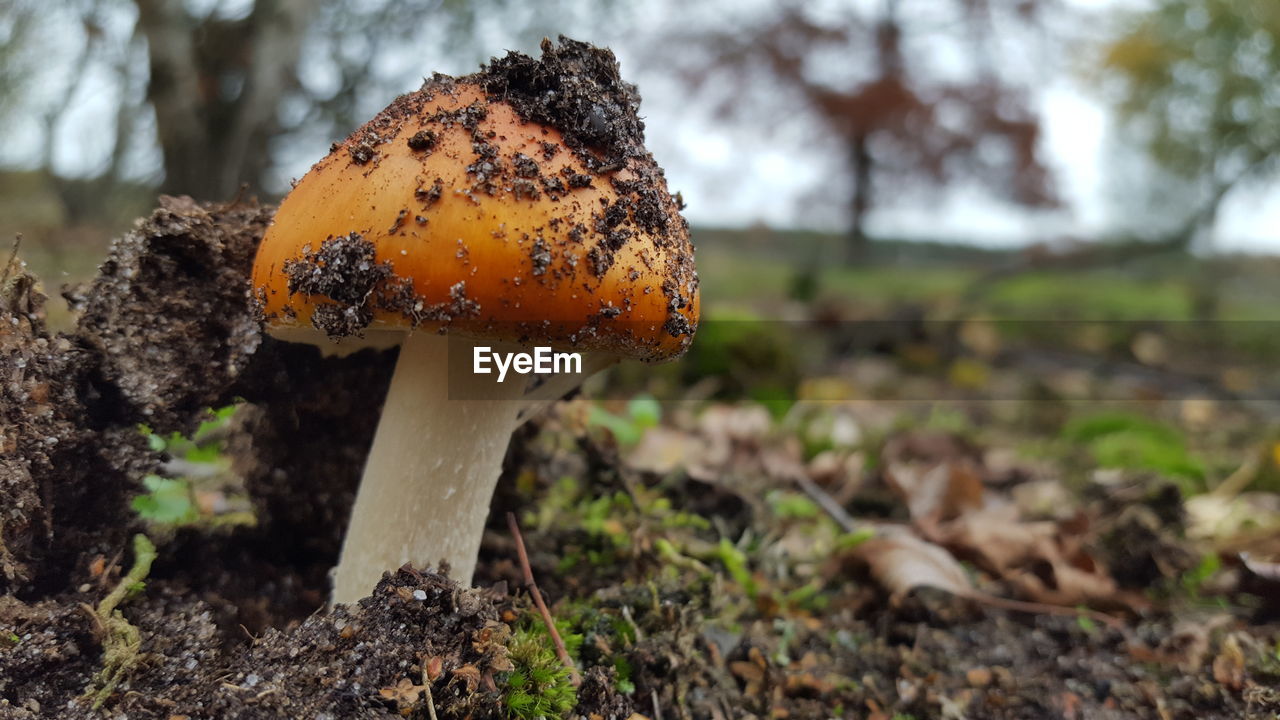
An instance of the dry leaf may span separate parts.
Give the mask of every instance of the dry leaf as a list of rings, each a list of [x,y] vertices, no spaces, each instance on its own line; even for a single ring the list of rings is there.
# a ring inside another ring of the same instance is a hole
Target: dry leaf
[[[964,459],[979,460],[979,454],[969,443],[954,434],[932,431],[911,431],[898,434],[884,444],[883,456],[888,464],[920,463],[931,466],[941,463],[948,463]]]
[[[895,463],[889,465],[886,471],[886,478],[889,484],[903,500],[914,523],[923,529],[930,527],[940,521],[954,518],[982,507],[984,490],[980,474],[972,461],[943,462],[927,469],[918,464]]]
[[[1249,552],[1242,552],[1238,555],[1246,568],[1255,575],[1263,579],[1274,581],[1280,581],[1280,562],[1272,560],[1268,561],[1254,558]]]
[[[699,429],[705,437],[714,438],[721,437],[738,442],[756,441],[767,435],[772,425],[772,420],[766,408],[758,405],[719,405],[708,408],[700,416],[698,422]]]
[[[1019,523],[1014,515],[1004,511],[968,516],[950,528],[942,539],[950,547],[961,546],[972,553],[975,562],[998,575],[1035,601],[1068,606],[1115,599],[1119,590],[1115,581],[1094,559],[1080,548],[1077,541],[1064,533],[1060,524],[1048,522]]]
[[[960,595],[967,595],[971,590],[969,579],[963,568],[945,549],[917,537],[904,528],[881,528],[876,536],[858,545],[853,554],[867,564],[873,577],[897,599],[916,587],[932,587]]]
[[[1211,633],[1224,624],[1232,620],[1231,616],[1223,614],[1206,620],[1186,621],[1178,622],[1170,633],[1162,639],[1159,646],[1153,651],[1143,645],[1131,645],[1128,650],[1132,658],[1139,662],[1154,662],[1175,666],[1185,673],[1194,673],[1199,671],[1209,650]]]
[[[1213,662],[1212,668],[1215,681],[1233,691],[1240,691],[1245,685],[1245,669],[1246,659],[1238,637],[1236,633],[1230,633],[1223,641],[1221,650]]]
[[[433,681],[439,678],[443,671],[443,658],[440,656],[433,656],[427,660],[424,668],[425,676],[428,681]]]
[[[1280,532],[1280,497],[1272,493],[1258,492],[1245,492],[1231,498],[1213,493],[1205,493],[1187,499],[1185,503],[1187,518],[1187,537],[1210,540],[1219,548],[1232,545],[1240,537],[1255,537],[1264,532]]]
[[[480,681],[481,677],[480,670],[475,666],[471,664],[466,664],[452,671],[455,679],[461,679],[467,687],[468,692],[474,692]]]
[[[403,678],[394,686],[379,689],[379,694],[383,699],[395,701],[398,708],[412,707],[417,704],[418,698],[425,688],[415,684],[408,678]]]
[[[758,648],[752,647],[748,652],[748,661],[737,661],[729,663],[729,668],[732,673],[745,682],[744,694],[748,696],[759,696],[768,678],[767,662]]]
[[[666,474],[680,468],[684,468],[694,465],[704,465],[711,459],[710,444],[704,439],[688,432],[663,426],[657,426],[647,430],[633,450],[626,456],[626,463],[636,470],[658,474]]]
[[[765,676],[764,669],[748,661],[736,661],[729,663],[729,668],[732,673],[740,679],[750,683],[759,683],[763,682]]]

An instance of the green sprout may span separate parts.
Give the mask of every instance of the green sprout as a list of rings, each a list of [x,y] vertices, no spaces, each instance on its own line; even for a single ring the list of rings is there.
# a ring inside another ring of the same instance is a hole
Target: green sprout
[[[171,479],[149,474],[142,481],[148,492],[133,498],[132,507],[141,517],[153,523],[179,525],[193,524],[198,518],[198,511],[193,501],[191,484],[185,479]]]
[[[118,609],[119,605],[142,592],[145,587],[145,580],[157,555],[155,545],[143,534],[136,534],[134,538],[134,563],[128,572],[97,606],[93,611],[103,631],[103,667],[94,677],[85,697],[92,698],[92,707],[95,711],[102,706],[123,679],[128,676],[140,661],[141,635],[137,628],[128,622]]]
[[[1196,567],[1183,573],[1180,578],[1180,582],[1183,588],[1192,599],[1199,599],[1201,594],[1204,583],[1221,569],[1221,559],[1217,552],[1209,552],[1202,557]]]
[[[605,410],[596,404],[591,407],[588,425],[595,427],[603,427],[613,434],[621,446],[632,446],[638,443],[648,429],[657,426],[661,417],[661,408],[657,400],[647,395],[639,395],[629,401],[623,414],[615,414]]]
[[[224,430],[238,407],[234,404],[218,409],[210,409],[207,417],[189,438],[175,432],[164,436],[157,434],[147,425],[140,425],[139,429],[153,452],[166,454],[169,459],[165,469],[177,477],[152,474],[145,476],[142,482],[147,492],[133,497],[131,505],[141,518],[159,529],[197,525],[221,526],[254,524],[255,519],[250,512],[227,512],[214,517],[203,517],[195,500],[195,489],[200,483],[220,482],[227,474],[230,462],[224,455]]]
[[[819,516],[821,511],[817,504],[805,495],[791,491],[773,490],[766,495],[766,501],[774,514],[781,519],[811,519]]]
[[[759,596],[759,588],[747,565],[747,558],[745,554],[726,538],[722,538],[717,548],[717,555],[721,563],[726,569],[730,576],[753,600]]]

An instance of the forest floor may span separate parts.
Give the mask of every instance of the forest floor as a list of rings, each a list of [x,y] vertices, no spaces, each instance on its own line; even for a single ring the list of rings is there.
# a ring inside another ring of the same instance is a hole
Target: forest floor
[[[0,339],[4,457],[0,468],[0,717],[259,718],[873,718],[1273,718],[1280,706],[1280,439],[1264,356],[1248,354],[1259,326],[1234,326],[1229,342],[1157,322],[1004,323],[905,297],[875,311],[826,298],[789,306],[783,323],[732,299],[717,299],[689,358],[669,368],[622,368],[524,426],[512,439],[472,590],[422,567],[393,572],[360,604],[324,610],[327,583],[392,357],[368,352],[335,361],[261,337],[238,291],[267,211],[256,206],[207,207],[174,199],[116,245],[99,278],[73,293],[75,326],[60,335],[44,328],[40,296],[23,282],[6,282]],[[580,678],[561,665],[527,589],[506,513],[516,516],[534,574]]]

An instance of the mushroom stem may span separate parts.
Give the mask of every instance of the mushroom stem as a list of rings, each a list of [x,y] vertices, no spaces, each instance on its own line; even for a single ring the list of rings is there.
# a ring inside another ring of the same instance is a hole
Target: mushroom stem
[[[385,571],[410,563],[420,567],[448,561],[451,576],[464,587],[470,583],[491,500],[509,440],[527,403],[522,399],[526,377],[509,375],[500,384],[494,375],[475,375],[466,367],[449,372],[450,346],[455,360],[470,359],[474,341],[464,337],[415,332],[403,344],[361,482],[339,562],[334,572],[333,603],[353,602],[369,594]]]

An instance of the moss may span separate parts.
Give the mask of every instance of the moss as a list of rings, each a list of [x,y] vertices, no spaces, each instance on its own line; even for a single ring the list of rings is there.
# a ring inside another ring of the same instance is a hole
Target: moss
[[[541,632],[531,628],[516,630],[509,646],[509,657],[515,668],[508,677],[502,701],[508,717],[523,720],[566,718],[577,704],[577,692],[571,681],[571,673],[558,659],[552,643],[548,640],[545,630]]]
[[[718,557],[728,573],[747,595],[754,600],[759,596],[760,591],[755,579],[748,567],[747,555],[726,538],[722,538],[717,548]]]
[[[711,525],[707,518],[692,512],[677,509],[670,498],[664,495],[664,489],[634,485],[627,490],[597,495],[590,492],[575,478],[566,476],[554,483],[541,501],[537,503],[538,511],[526,513],[524,523],[540,532],[552,531],[578,533],[574,543],[562,547],[557,566],[559,572],[566,573],[585,565],[595,568],[615,567],[632,559],[638,550],[676,531],[711,531]]]

